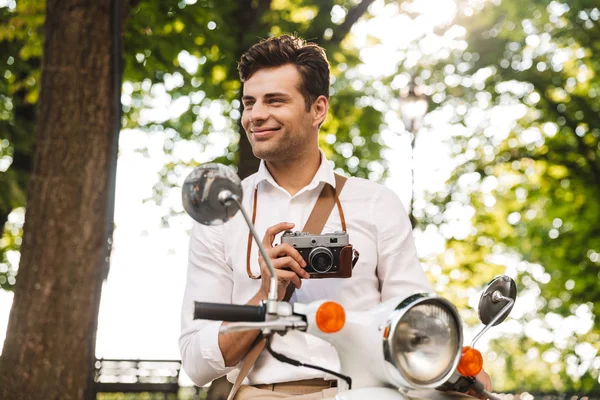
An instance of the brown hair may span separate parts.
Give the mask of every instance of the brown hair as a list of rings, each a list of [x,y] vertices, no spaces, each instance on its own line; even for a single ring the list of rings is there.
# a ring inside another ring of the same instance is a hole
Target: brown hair
[[[282,36],[265,39],[254,45],[242,56],[238,66],[241,81],[244,82],[248,79],[257,71],[264,68],[276,67],[288,64],[296,65],[301,77],[301,84],[299,89],[304,98],[307,112],[318,97],[322,95],[329,99],[330,70],[328,61],[324,49],[314,43],[307,42],[298,37],[289,35]]]

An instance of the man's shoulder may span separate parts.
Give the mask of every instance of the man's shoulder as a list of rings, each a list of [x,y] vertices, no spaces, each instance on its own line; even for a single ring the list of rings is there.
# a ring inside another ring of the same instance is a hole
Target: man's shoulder
[[[364,178],[351,176],[352,177],[347,177],[347,181],[344,187],[350,189],[350,191],[357,193],[363,193],[371,195],[376,194],[383,192],[389,192],[393,193],[393,191],[387,187],[380,183],[369,180]],[[342,192],[345,190],[344,188]]]
[[[379,183],[375,182],[368,179],[362,178],[361,177],[349,176],[350,177],[345,177],[349,180],[347,182],[356,187],[375,189],[379,188],[384,186]]]
[[[400,202],[400,198],[395,191],[381,183],[375,182],[368,179],[357,177],[349,177],[347,182],[340,195],[340,200],[349,199],[356,200],[356,201],[377,203],[382,202],[386,204],[396,204]]]

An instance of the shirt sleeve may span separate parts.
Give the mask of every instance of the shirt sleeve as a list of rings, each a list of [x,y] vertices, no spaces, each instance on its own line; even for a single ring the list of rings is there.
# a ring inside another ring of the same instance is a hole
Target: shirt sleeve
[[[431,292],[432,290],[417,255],[412,232],[412,228],[405,209],[397,195],[387,187],[379,186],[379,190],[372,205],[372,213],[377,235],[377,243],[378,255],[377,274],[380,284],[382,302],[397,296],[406,296],[420,292]]]
[[[187,277],[182,307],[181,322],[181,333],[179,339],[179,345],[183,368],[192,381],[198,386],[202,386],[232,370],[234,367],[226,367],[218,342],[219,331],[222,321],[193,320],[194,301],[205,302],[231,303],[233,284],[231,267],[226,263],[222,238],[223,226],[204,226],[194,222],[190,239]]]

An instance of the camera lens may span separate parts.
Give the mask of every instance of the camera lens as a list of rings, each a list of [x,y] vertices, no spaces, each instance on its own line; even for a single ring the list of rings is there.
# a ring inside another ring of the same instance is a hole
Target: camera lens
[[[332,268],[333,264],[333,254],[328,248],[324,247],[316,247],[310,252],[309,257],[309,265],[313,268],[315,272],[324,273],[328,271]]]

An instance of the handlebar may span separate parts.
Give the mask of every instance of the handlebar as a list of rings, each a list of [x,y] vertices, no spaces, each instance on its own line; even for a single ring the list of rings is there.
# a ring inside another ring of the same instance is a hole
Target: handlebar
[[[260,322],[265,321],[266,310],[264,306],[235,305],[231,304],[212,303],[200,302],[194,302],[194,319],[216,320],[220,321],[241,322]]]

